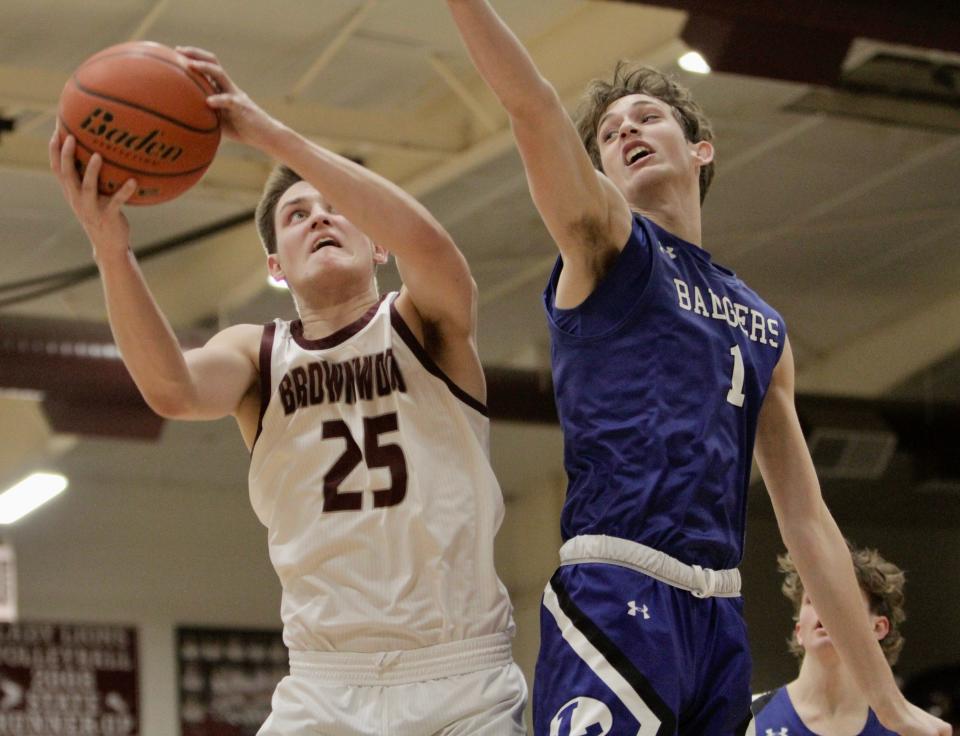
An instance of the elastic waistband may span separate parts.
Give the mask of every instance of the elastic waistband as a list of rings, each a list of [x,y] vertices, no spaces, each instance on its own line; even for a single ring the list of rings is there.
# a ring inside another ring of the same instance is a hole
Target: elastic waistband
[[[736,597],[740,595],[741,577],[738,569],[714,570],[684,563],[664,553],[639,543],[619,538],[602,535],[581,535],[569,539],[560,549],[561,566],[595,562],[617,565],[633,569],[670,585],[688,591],[697,598],[715,597]]]
[[[313,680],[336,684],[367,685],[397,685],[455,676],[506,665],[512,662],[511,639],[505,632],[491,635],[415,649],[375,653],[336,652],[291,650],[289,656],[291,674],[306,676]]]

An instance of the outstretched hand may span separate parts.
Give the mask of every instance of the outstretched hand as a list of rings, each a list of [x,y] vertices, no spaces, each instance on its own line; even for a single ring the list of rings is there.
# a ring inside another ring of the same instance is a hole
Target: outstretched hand
[[[248,95],[233,82],[213,53],[196,47],[179,46],[175,49],[187,58],[189,67],[209,79],[217,92],[207,97],[207,104],[220,114],[222,132],[228,137],[256,147],[261,144],[265,136],[280,124],[261,109]]]
[[[136,181],[130,178],[112,195],[101,195],[98,191],[98,177],[103,163],[101,155],[95,152],[89,160],[81,180],[75,161],[76,139],[70,134],[61,145],[59,127],[54,133],[48,145],[50,165],[58,179],[65,198],[85,231],[94,249],[94,255],[97,260],[106,256],[126,253],[129,248],[129,224],[121,208],[136,192]]]

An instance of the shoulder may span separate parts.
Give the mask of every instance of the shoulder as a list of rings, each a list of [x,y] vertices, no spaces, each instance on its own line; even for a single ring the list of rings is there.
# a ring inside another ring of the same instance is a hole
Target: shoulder
[[[228,327],[215,334],[206,344],[206,346],[235,351],[239,352],[248,357],[256,357],[259,353],[259,349],[265,329],[265,325],[243,324],[236,324]]]

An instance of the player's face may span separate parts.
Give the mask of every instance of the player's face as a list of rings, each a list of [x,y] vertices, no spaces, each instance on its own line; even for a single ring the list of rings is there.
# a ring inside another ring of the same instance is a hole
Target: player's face
[[[641,204],[654,192],[671,185],[680,190],[699,185],[699,167],[712,160],[713,152],[712,145],[707,142],[692,143],[687,141],[682,128],[670,105],[646,94],[630,94],[612,102],[601,118],[597,131],[598,143],[603,170],[631,204]]]
[[[804,649],[806,654],[821,657],[837,657],[829,634],[823,625],[809,596],[805,593],[803,597],[795,626],[795,632],[797,640]],[[861,590],[861,597],[864,610],[867,614],[877,639],[881,639],[889,632],[889,622],[887,618],[873,614],[870,610],[869,599],[865,591]]]
[[[366,282],[371,277],[376,263],[383,262],[386,257],[382,250],[375,247],[367,236],[347,219],[336,211],[317,189],[307,182],[301,181],[292,186],[280,197],[274,216],[277,238],[277,252],[267,259],[273,277],[285,279],[294,290],[318,280],[327,282],[331,279],[357,279]]]

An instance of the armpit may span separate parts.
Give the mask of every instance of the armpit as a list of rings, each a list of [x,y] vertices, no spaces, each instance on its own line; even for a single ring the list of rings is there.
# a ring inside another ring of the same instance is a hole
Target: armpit
[[[608,225],[595,216],[587,215],[571,223],[569,229],[572,237],[581,244],[581,252],[586,268],[599,280],[610,270],[617,258],[619,253],[617,246],[610,237]]]

